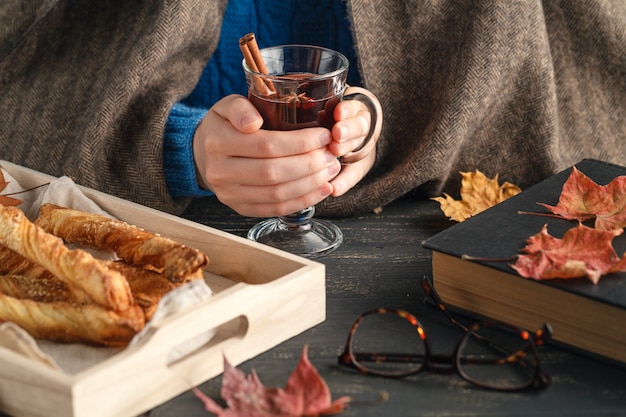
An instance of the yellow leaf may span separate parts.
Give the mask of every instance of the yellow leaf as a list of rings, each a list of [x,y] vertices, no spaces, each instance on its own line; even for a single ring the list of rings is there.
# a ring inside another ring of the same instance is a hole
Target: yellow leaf
[[[445,192],[443,197],[436,197],[431,199],[438,202],[442,210],[447,217],[458,222],[461,222],[521,192],[520,188],[509,182],[499,185],[497,175],[492,179],[488,178],[481,172],[477,170],[474,172],[461,172],[462,177],[460,195],[462,199],[456,200]]]

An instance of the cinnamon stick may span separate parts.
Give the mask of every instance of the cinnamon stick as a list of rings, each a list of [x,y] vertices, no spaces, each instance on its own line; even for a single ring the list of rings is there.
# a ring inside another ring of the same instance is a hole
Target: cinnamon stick
[[[254,33],[249,33],[239,39],[239,44],[247,66],[253,71],[261,74],[268,75],[268,71],[265,64],[259,49]],[[275,93],[275,88],[273,84],[270,80],[254,77],[254,80],[257,90],[267,95]]]

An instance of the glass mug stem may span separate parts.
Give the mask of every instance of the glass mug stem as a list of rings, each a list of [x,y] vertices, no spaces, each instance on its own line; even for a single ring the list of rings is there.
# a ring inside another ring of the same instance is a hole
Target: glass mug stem
[[[278,228],[282,230],[289,231],[306,231],[310,230],[311,226],[311,221],[313,217],[316,209],[312,206],[291,214],[284,216],[279,216],[279,221]]]

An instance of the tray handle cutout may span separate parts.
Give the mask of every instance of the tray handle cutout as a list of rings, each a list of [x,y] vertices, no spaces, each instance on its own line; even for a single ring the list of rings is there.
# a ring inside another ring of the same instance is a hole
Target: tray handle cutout
[[[246,316],[240,315],[217,327],[204,332],[178,344],[172,348],[168,354],[166,364],[168,368],[178,368],[189,362],[193,362],[196,358],[201,357],[204,359],[206,355],[215,354],[214,356],[218,356],[221,364],[222,358],[221,353],[230,345],[238,342],[245,337],[249,329],[249,322]]]

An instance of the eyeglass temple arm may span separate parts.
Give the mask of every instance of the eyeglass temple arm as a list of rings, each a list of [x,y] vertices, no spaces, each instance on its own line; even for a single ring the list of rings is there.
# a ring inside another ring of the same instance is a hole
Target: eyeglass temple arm
[[[468,331],[468,328],[458,321],[449,311],[435,290],[433,285],[430,279],[426,274],[422,278],[421,283],[422,287],[425,292],[427,297],[429,297],[446,316],[452,323],[464,331]]]
[[[533,339],[536,345],[537,346],[541,346],[549,342],[552,338],[553,330],[550,324],[546,322],[538,329],[537,329],[533,335]]]
[[[470,330],[461,323],[452,315],[435,290],[430,278],[426,275],[424,275],[421,280],[421,284],[427,296],[435,302],[437,306],[453,324],[465,331]],[[549,323],[545,323],[533,334],[533,340],[537,346],[541,346],[551,339],[553,331]]]
[[[430,278],[426,275],[424,275],[421,280],[421,284],[427,296],[435,302],[439,308],[453,324],[465,331],[470,330],[453,317],[435,290]],[[545,323],[532,335],[535,346],[541,346],[548,342],[551,338],[553,333],[552,328],[549,323]],[[540,381],[535,383],[539,383],[539,387],[544,387],[550,384],[551,377],[546,373],[540,370],[539,375]]]
[[[537,330],[533,336],[534,341],[536,346],[541,346],[550,341],[552,337],[553,331],[551,325],[548,323],[544,323],[542,327]],[[540,369],[538,373],[537,377],[533,383],[533,388],[545,388],[551,384],[551,378],[549,374]]]

